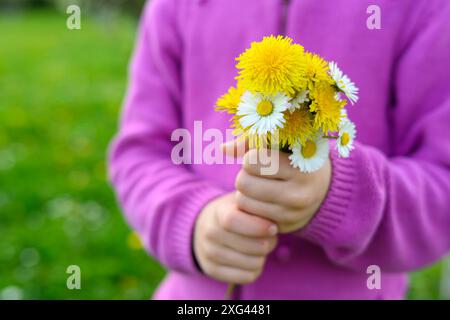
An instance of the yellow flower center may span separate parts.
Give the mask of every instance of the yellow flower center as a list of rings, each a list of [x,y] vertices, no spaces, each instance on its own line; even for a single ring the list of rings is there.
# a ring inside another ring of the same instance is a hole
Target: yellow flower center
[[[302,148],[301,152],[304,158],[310,158],[314,156],[316,152],[317,147],[314,141],[310,140],[307,140],[304,146],[302,146]]]
[[[340,139],[341,145],[346,146],[350,141],[350,137],[348,133],[346,132],[344,132],[341,137],[341,141]]]
[[[271,101],[267,100],[262,100],[262,101],[258,103],[256,110],[259,115],[262,116],[266,116],[271,114],[273,110],[273,105]]]

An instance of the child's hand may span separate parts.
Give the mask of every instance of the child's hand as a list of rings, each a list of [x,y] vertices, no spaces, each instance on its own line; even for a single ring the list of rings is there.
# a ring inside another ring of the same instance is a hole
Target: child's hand
[[[235,193],[230,193],[212,201],[204,208],[197,219],[194,234],[194,253],[200,266],[205,274],[213,278],[230,283],[241,284],[253,282],[261,273],[267,254],[271,252],[276,244],[276,238],[277,228],[275,224],[265,219],[240,211],[237,207]]]
[[[326,196],[331,180],[331,162],[329,158],[320,170],[306,174],[291,166],[287,154],[279,151],[279,169],[275,175],[261,175],[261,168],[265,166],[258,160],[256,148],[245,153],[243,166],[236,179],[237,201],[239,209],[244,211],[276,222],[281,233],[287,233],[295,231],[306,225],[316,213]],[[225,153],[232,154],[230,150],[240,150],[236,145],[241,142],[231,142],[224,146]]]

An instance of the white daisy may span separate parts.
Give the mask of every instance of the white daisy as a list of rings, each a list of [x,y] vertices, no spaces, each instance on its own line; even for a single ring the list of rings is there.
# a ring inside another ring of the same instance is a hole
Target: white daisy
[[[327,159],[329,155],[329,145],[327,139],[323,138],[321,134],[319,134],[312,140],[307,140],[304,146],[299,143],[295,144],[292,149],[292,154],[288,157],[291,161],[291,165],[295,168],[299,168],[301,172],[310,173],[319,170],[323,166]]]
[[[330,62],[329,67],[329,73],[332,77],[335,82],[337,87],[346,95],[351,102],[352,104],[357,102],[358,98],[358,93],[359,89],[356,86],[339,68],[335,62]]]
[[[250,134],[256,134],[261,135],[269,132],[273,133],[278,128],[282,128],[285,121],[283,113],[286,110],[291,106],[289,102],[289,97],[284,94],[280,93],[273,95],[265,96],[258,93],[251,93],[250,91],[246,91],[242,96],[236,114],[240,117],[239,121],[243,128],[251,127],[249,130]]]
[[[339,136],[336,143],[336,149],[338,150],[339,156],[344,158],[348,158],[350,154],[350,151],[354,149],[354,141],[356,134],[356,128],[354,123],[347,118],[343,118],[339,126]]]
[[[288,112],[293,113],[296,109],[300,109],[302,104],[310,101],[308,97],[309,91],[310,90],[304,90],[299,93],[298,93],[296,97],[291,100],[291,105]]]

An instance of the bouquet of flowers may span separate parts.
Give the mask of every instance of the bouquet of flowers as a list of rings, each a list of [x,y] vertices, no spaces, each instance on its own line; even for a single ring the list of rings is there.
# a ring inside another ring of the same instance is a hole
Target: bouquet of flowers
[[[236,59],[238,72],[236,86],[231,87],[216,103],[216,110],[225,111],[232,115],[233,134],[246,137],[252,147],[260,148],[265,145],[276,143],[280,149],[290,153],[291,165],[302,172],[309,173],[320,169],[329,155],[329,145],[327,139],[335,139],[339,156],[347,158],[353,148],[356,131],[354,123],[348,118],[345,108],[347,102],[356,103],[358,99],[358,87],[340,70],[335,62],[327,62],[318,55],[304,50],[303,46],[294,43],[291,38],[280,36],[269,36],[258,42],[253,42],[250,47]]]

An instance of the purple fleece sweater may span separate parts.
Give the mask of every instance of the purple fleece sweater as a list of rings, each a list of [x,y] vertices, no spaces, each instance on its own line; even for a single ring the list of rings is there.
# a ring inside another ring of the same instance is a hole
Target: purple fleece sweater
[[[263,274],[253,283],[237,288],[236,297],[242,299],[348,299],[402,299],[407,288],[407,272],[434,263],[450,250],[450,126],[450,0],[376,0],[381,10],[381,29],[369,30],[365,22],[370,15],[366,11],[372,0],[291,0],[288,4],[282,0],[153,0],[145,8],[131,68],[130,83],[120,128],[111,148],[109,168],[111,179],[129,222],[140,235],[147,250],[170,271],[154,295],[156,299],[223,299],[227,284],[206,277],[196,267],[191,248],[194,223],[203,206],[214,198],[232,190],[239,165],[175,165],[171,159],[172,142],[171,134],[174,129],[185,128],[192,132],[195,120],[203,120],[203,129],[217,128],[224,132],[229,126],[229,115],[215,112],[213,107],[217,98],[233,84],[236,73],[234,58],[254,41],[268,35],[286,34],[309,50],[337,63],[361,89],[358,105],[348,108],[351,119],[356,123],[358,132],[356,148],[349,159],[339,159],[334,149],[331,155],[333,170],[331,185],[327,197],[313,220],[297,234],[280,235],[278,247],[268,257]],[[376,264],[381,268],[381,290],[367,288],[367,267]]]

